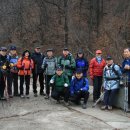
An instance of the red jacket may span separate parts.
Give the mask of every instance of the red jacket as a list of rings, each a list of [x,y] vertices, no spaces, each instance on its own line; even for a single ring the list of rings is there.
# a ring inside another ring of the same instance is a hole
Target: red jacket
[[[90,77],[92,80],[94,76],[102,76],[103,74],[103,70],[106,64],[105,60],[103,58],[101,62],[102,63],[98,63],[96,59],[97,58],[93,58],[90,62],[89,69],[90,73]]]
[[[17,66],[19,69],[19,70],[18,74],[21,75],[31,75],[32,71],[33,67],[34,69],[34,64],[32,59],[27,58],[23,57],[24,58],[19,58],[18,63],[17,61]]]

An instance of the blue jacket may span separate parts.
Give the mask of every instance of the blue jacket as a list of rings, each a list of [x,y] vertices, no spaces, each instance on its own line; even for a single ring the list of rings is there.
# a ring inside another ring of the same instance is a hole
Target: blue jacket
[[[104,87],[106,90],[110,90],[119,88],[119,82],[122,75],[122,73],[120,67],[117,65],[113,64],[109,67],[106,65],[103,72],[104,83]],[[113,71],[113,67],[114,65],[114,69]],[[116,70],[116,74],[115,72]]]
[[[80,91],[88,91],[89,90],[89,86],[88,79],[86,78],[76,79],[78,78],[73,78],[71,82],[70,89],[70,91],[71,95],[72,95],[77,92]]]
[[[78,58],[75,60],[76,64],[76,69],[80,69],[79,68],[83,70],[83,76],[86,77],[87,76],[86,72],[88,69],[88,65],[89,67],[88,61],[84,58]]]
[[[122,73],[126,74],[127,76],[128,74],[128,80],[130,83],[130,70],[128,70],[124,69],[125,65],[129,65],[130,67],[130,59],[124,59],[124,61],[122,63]]]

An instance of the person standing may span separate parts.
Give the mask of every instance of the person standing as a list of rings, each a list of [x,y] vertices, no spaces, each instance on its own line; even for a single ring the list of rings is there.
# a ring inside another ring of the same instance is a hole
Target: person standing
[[[6,86],[6,82],[7,72],[9,69],[9,63],[7,59],[7,48],[5,47],[1,47],[0,50],[0,99],[2,100],[6,100],[4,99],[8,98],[8,94]],[[4,92],[6,89],[6,96],[5,98]]]
[[[7,60],[9,61],[10,69],[10,70],[7,76],[7,80],[8,92],[10,98],[14,96],[19,96],[18,89],[18,68],[17,67],[18,57],[16,49],[16,46],[11,46],[10,49],[9,55],[7,55]],[[14,91],[15,92],[12,92],[12,85],[13,83]]]
[[[105,60],[102,58],[102,52],[101,50],[97,50],[96,53],[96,57],[91,60],[90,63],[89,67],[90,73],[90,77],[93,82],[93,102],[94,102],[100,97],[100,93],[102,84],[103,70],[106,64]]]
[[[24,96],[24,91],[23,86],[25,81],[26,87],[26,96],[28,99],[29,97],[29,92],[30,80],[30,76],[32,72],[32,70],[34,67],[34,63],[32,59],[31,60],[31,55],[29,51],[27,50],[23,52],[22,57],[18,59],[17,68],[18,66],[19,72],[18,73],[20,77],[20,94],[21,98],[22,98],[26,97]]]
[[[84,58],[84,54],[82,50],[79,50],[77,54],[77,57],[75,61],[76,63],[76,69],[81,69],[83,73],[83,76],[86,77],[87,77],[87,72],[89,65],[88,61],[86,61],[88,60]]]
[[[104,69],[103,73],[104,85],[103,84],[105,92],[104,97],[104,106],[101,107],[102,110],[109,109],[107,110],[112,110],[113,104],[114,106],[113,102],[116,95],[119,89],[120,80],[122,75],[122,73],[120,67],[118,65],[114,64],[113,60],[111,56],[108,56],[106,60],[107,64]]]
[[[42,65],[43,70],[45,71],[45,75],[46,89],[46,94],[45,99],[49,99],[50,91],[50,87],[49,83],[53,75],[55,74],[56,70],[57,63],[57,59],[54,55],[53,53],[53,49],[47,49],[46,54],[47,52],[47,55],[44,59]]]
[[[40,48],[41,49],[38,45],[36,48],[35,46],[34,54],[33,52],[31,58],[32,58],[34,62],[33,77],[33,88],[34,96],[37,97],[37,82],[39,76],[40,90],[40,95],[41,95],[45,96],[44,91],[44,78],[43,73],[42,64],[44,57],[43,53],[42,55]]]
[[[124,75],[125,73],[127,77],[128,75],[128,82],[127,80],[128,84],[128,103],[130,107],[130,48],[125,48],[124,51],[123,55],[124,53],[124,59],[122,63],[122,71]]]
[[[69,51],[68,48],[64,48],[63,51],[63,55],[58,58],[58,65],[63,67],[63,68],[64,73],[68,76],[70,83],[71,81],[73,74],[74,71],[76,66],[75,61],[75,60],[72,55]]]

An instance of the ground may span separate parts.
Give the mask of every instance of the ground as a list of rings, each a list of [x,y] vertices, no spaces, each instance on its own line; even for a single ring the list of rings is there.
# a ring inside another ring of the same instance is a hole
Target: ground
[[[87,109],[82,109],[81,106],[76,106],[72,104],[71,106],[67,107],[63,104],[65,103],[58,104],[52,99],[47,100],[42,96],[34,97],[31,89],[30,98],[31,99],[20,99],[20,97],[14,98],[6,102],[1,102],[0,100],[0,130],[55,130],[86,130],[130,130],[130,113],[124,113],[123,110],[115,108],[114,109],[113,111],[104,111],[100,110],[100,105],[98,105],[94,108],[92,108],[92,96],[91,94],[88,102]]]

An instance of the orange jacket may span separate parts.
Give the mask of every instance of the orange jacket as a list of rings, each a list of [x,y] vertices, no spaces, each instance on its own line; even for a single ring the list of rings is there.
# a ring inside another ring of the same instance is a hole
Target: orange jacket
[[[102,76],[103,74],[103,70],[106,64],[105,60],[103,58],[101,62],[102,63],[98,63],[96,59],[97,58],[93,58],[90,62],[89,68],[90,74],[91,79],[93,79],[94,76]]]
[[[17,64],[17,66],[19,70],[18,74],[21,75],[31,75],[32,71],[33,68],[34,70],[34,64],[33,60],[28,58],[28,57],[25,58],[24,56],[23,58],[19,58]]]

